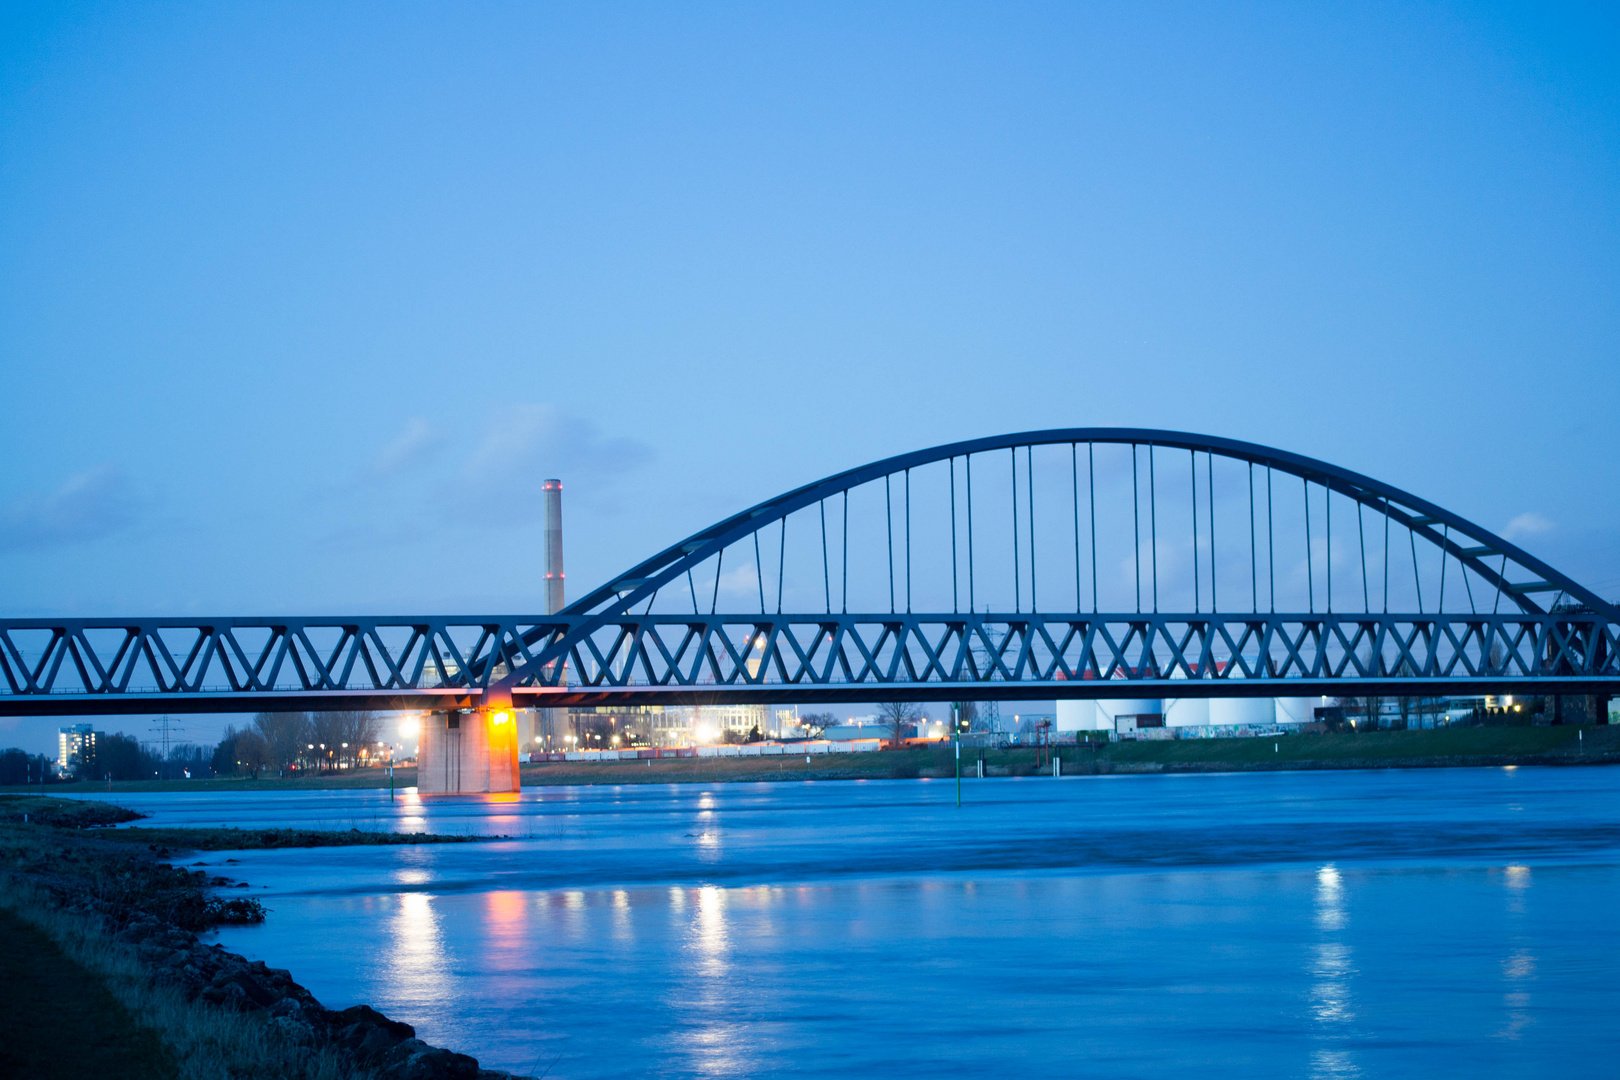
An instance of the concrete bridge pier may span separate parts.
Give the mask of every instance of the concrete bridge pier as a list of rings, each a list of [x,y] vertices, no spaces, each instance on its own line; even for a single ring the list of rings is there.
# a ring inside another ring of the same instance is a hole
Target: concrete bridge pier
[[[491,793],[512,793],[520,790],[516,723],[512,710],[458,710],[426,714],[422,721],[418,753],[418,792],[422,794]]]

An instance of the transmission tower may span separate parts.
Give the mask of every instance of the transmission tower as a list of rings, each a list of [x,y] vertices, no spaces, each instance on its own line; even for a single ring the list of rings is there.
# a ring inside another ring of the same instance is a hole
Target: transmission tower
[[[174,734],[184,732],[184,725],[178,720],[167,715],[163,715],[153,720],[151,726],[158,732],[158,741],[161,748],[161,761],[166,764],[169,759]]]

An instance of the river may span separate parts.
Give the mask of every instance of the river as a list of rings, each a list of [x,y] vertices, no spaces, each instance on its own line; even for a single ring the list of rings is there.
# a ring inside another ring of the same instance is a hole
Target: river
[[[480,844],[206,853],[211,871],[247,881],[272,912],[266,924],[219,933],[225,946],[291,971],[331,1008],[366,1002],[490,1066],[556,1078],[790,1076],[1431,1077],[1435,1075],[1613,1077],[1620,1071],[1620,927],[1620,769],[1574,767],[1004,779],[965,782],[961,808],[950,780],[538,788],[514,797],[430,797],[371,791],[119,795],[118,801],[152,814],[148,823],[458,831],[511,838]]]

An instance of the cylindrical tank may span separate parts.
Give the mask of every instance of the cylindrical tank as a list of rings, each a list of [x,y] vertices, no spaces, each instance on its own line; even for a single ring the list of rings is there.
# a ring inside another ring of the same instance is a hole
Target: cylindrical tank
[[[1097,714],[1102,727],[1113,728],[1115,719],[1122,715],[1163,714],[1163,703],[1161,699],[1110,699],[1096,701]]]
[[[1256,725],[1269,725],[1276,721],[1276,710],[1274,699],[1260,697],[1256,698],[1220,698],[1210,701],[1209,724],[1221,726]]]
[[[1055,730],[1061,732],[1098,730],[1107,726],[1098,719],[1097,703],[1089,700],[1058,699],[1056,703]]]
[[[545,592],[546,614],[555,614],[565,606],[562,529],[562,485],[559,479],[547,479],[542,486],[544,516],[545,562]]]
[[[1165,726],[1203,726],[1210,723],[1211,704],[1209,699],[1201,698],[1188,698],[1184,699],[1164,699]]]
[[[1275,698],[1275,718],[1277,723],[1292,724],[1309,723],[1315,720],[1314,710],[1323,700],[1317,697],[1305,697],[1301,698]]]

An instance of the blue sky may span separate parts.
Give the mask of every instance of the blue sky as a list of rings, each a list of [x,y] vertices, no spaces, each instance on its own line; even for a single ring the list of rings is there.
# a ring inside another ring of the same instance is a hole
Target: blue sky
[[[0,12],[0,604],[8,614],[530,611],[541,608],[539,481],[565,479],[571,584],[583,589],[717,517],[806,480],[894,452],[999,431],[1089,424],[1163,426],[1245,438],[1324,458],[1387,480],[1500,530],[1606,595],[1620,594],[1616,456],[1620,30],[1612,8],[1541,5],[667,5],[338,5],[7,5]]]

